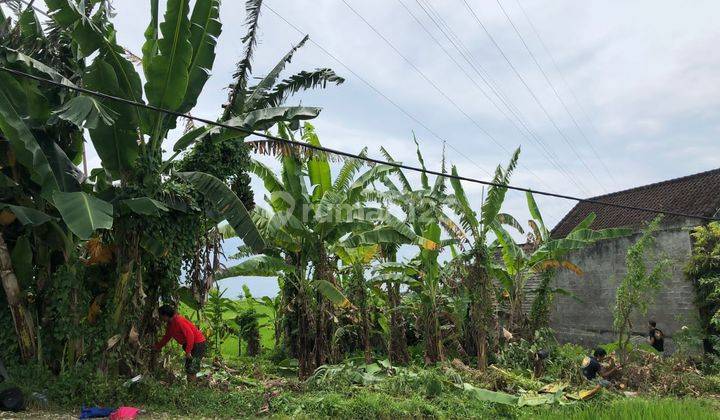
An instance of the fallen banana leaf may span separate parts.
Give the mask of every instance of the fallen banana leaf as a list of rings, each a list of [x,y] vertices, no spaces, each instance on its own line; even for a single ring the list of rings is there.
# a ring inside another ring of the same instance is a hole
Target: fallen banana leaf
[[[548,404],[552,404],[558,401],[558,397],[554,394],[526,394],[522,395],[518,398],[517,405],[518,407],[529,406],[536,406]],[[562,396],[562,392],[560,390],[560,396]]]
[[[544,386],[537,392],[542,393],[554,394],[558,392],[559,391],[563,391],[569,385],[562,383],[552,383]]]
[[[502,375],[507,381],[517,385],[523,389],[536,391],[543,387],[543,384],[539,381],[505,370],[494,365],[491,365],[489,368],[495,371]]]
[[[518,401],[518,397],[506,393],[487,390],[485,389],[479,388],[467,383],[463,383],[463,389],[471,394],[476,398],[482,401],[492,402],[501,404],[510,405],[517,405]]]
[[[601,388],[601,385],[596,385],[594,388],[585,390],[578,391],[577,393],[570,393],[566,394],[566,398],[573,400],[587,400],[591,398],[597,394]]]

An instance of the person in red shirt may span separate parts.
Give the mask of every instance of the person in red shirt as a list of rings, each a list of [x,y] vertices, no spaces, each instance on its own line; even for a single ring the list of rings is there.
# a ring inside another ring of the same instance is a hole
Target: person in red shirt
[[[154,347],[157,352],[168,343],[171,338],[175,339],[183,348],[186,356],[185,363],[185,371],[189,382],[194,382],[196,379],[196,375],[200,368],[200,363],[206,352],[206,341],[201,331],[191,322],[181,315],[170,305],[164,305],[159,308],[159,313],[161,320],[167,323],[166,332],[160,341],[156,343]]]

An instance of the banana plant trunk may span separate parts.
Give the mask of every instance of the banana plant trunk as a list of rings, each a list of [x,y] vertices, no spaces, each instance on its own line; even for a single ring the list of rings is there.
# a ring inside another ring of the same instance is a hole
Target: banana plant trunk
[[[334,307],[331,301],[326,298],[318,291],[316,293],[317,311],[316,309],[315,342],[314,348],[315,354],[315,365],[320,366],[326,364],[330,358],[332,338],[334,334]],[[337,287],[337,283],[334,273],[330,266],[329,259],[324,244],[320,244],[318,251],[318,256],[315,273],[316,280],[325,280]]]
[[[311,328],[312,322],[310,315],[310,307],[309,296],[305,288],[301,287],[296,298],[297,299],[298,321],[297,327],[298,331],[297,337],[298,341],[298,349],[299,377],[302,380],[308,378],[314,371],[316,365],[315,354],[313,351],[313,340]]]
[[[444,358],[442,344],[442,340],[436,302],[435,299],[431,299],[430,304],[425,307],[424,311],[425,323],[425,360],[426,364],[433,364],[443,360]]]
[[[390,308],[390,331],[389,358],[393,364],[406,365],[409,361],[409,354],[407,345],[405,324],[402,312],[400,310],[400,285],[396,282],[387,282],[388,298]]]
[[[491,279],[485,268],[486,253],[479,249],[476,254],[468,276],[465,280],[466,286],[470,296],[469,321],[467,332],[470,336],[465,340],[471,344],[471,350],[475,352],[467,351],[468,354],[475,354],[478,370],[487,368],[490,348],[489,344],[493,337],[493,332],[498,331],[497,304],[493,285]]]
[[[8,304],[12,315],[14,327],[17,335],[22,360],[25,362],[31,361],[37,354],[37,340],[33,320],[30,314],[22,301],[19,283],[12,266],[11,256],[3,236],[0,232],[0,275]]]
[[[525,324],[525,315],[523,311],[524,291],[524,282],[522,282],[520,278],[515,278],[513,285],[512,298],[510,304],[510,311],[507,329],[514,333]]]
[[[367,291],[364,279],[364,272],[362,265],[356,265],[353,269],[353,275],[357,297],[358,297],[357,301],[360,312],[362,332],[362,337],[365,363],[368,364],[372,363],[372,348],[370,336],[370,323],[368,306]]]

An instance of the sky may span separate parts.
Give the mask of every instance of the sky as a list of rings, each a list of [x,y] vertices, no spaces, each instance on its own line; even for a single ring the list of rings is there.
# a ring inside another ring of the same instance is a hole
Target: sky
[[[678,2],[667,0],[608,1],[536,0],[266,0],[261,13],[260,39],[253,67],[255,76],[262,76],[307,32],[312,41],[299,51],[283,75],[328,66],[347,79],[343,85],[295,96],[287,103],[323,107],[320,117],[313,121],[323,145],[356,153],[365,145],[373,156],[379,157],[378,148],[384,145],[397,160],[416,165],[413,131],[419,140],[428,168],[440,168],[444,143],[448,162],[457,166],[459,174],[488,180],[497,163],[506,163],[514,149],[521,146],[520,165],[511,179],[515,185],[585,197],[589,197],[720,167],[717,138],[720,133],[720,58],[715,46],[720,44],[720,28],[714,19],[720,12],[719,1]],[[222,34],[218,42],[215,66],[193,115],[215,119],[228,94],[226,88],[243,50],[244,1],[224,1],[221,6]],[[149,19],[148,0],[114,1],[119,42],[138,55]],[[553,227],[575,203],[556,199],[537,198],[548,225]],[[508,193],[505,210],[522,221],[528,217],[523,193]],[[465,184],[475,208],[480,206],[482,186]],[[262,202],[263,185],[253,182],[257,202]],[[93,151],[88,160],[92,168],[100,163]],[[298,28],[300,33],[277,14]]]

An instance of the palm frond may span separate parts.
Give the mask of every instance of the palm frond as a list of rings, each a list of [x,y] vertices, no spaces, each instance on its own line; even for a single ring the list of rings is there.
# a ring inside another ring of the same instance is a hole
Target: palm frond
[[[461,224],[465,230],[471,232],[477,241],[479,238],[479,228],[477,219],[477,215],[470,205],[466,194],[462,186],[461,182],[457,179],[458,175],[457,168],[453,165],[451,168],[451,173],[453,176],[450,181],[455,194],[454,197],[447,197],[446,199],[450,207],[458,216]]]
[[[356,159],[350,159],[345,162],[336,178],[332,188],[336,192],[346,191],[352,180],[364,163],[362,160]],[[364,147],[359,154],[359,156],[363,157],[367,156],[367,147]]]
[[[421,179],[422,185],[424,189],[429,189],[429,182],[426,171],[424,172],[426,169],[424,159],[420,150],[419,143],[414,132],[413,133],[413,139],[416,145],[416,152],[418,160],[423,170],[421,173]]]
[[[412,191],[412,188],[406,176],[402,171],[398,169],[396,173],[400,181],[405,192]],[[390,162],[395,163],[399,163],[398,161],[394,160],[388,151],[381,145],[380,150],[381,154]]]
[[[509,182],[512,173],[516,167],[519,158],[520,148],[517,148],[513,154],[510,161],[505,169],[499,166],[497,168],[493,180],[494,186],[490,187],[487,198],[485,200],[482,207],[482,214],[483,232],[487,232],[491,228],[491,224],[495,221],[497,215],[504,201],[507,190],[506,186]]]
[[[246,245],[242,245],[238,247],[238,251],[234,254],[229,257],[229,259],[233,259],[234,260],[246,258],[251,256],[256,255],[256,252],[250,247]]]
[[[294,54],[298,49],[302,48],[309,38],[306,34],[297,45],[293,46],[290,50],[273,68],[267,75],[262,78],[258,84],[248,90],[252,91],[251,95],[246,100],[244,106],[244,110],[252,110],[262,108],[262,99],[266,97],[267,93],[273,86],[288,63],[292,61]]]
[[[292,95],[302,90],[314,89],[319,87],[325,89],[328,83],[340,85],[346,80],[338,75],[331,69],[327,68],[321,68],[310,71],[302,71],[287,78],[276,84],[270,93],[266,94],[264,98],[259,102],[258,106],[278,106],[285,102]]]
[[[247,85],[248,78],[252,71],[252,61],[255,48],[257,44],[257,37],[259,22],[260,12],[263,0],[246,0],[246,24],[248,31],[241,41],[245,46],[244,57],[237,65],[236,71],[233,75],[234,80],[223,115],[222,120],[226,120],[231,116],[233,112],[243,109],[242,103]]]

